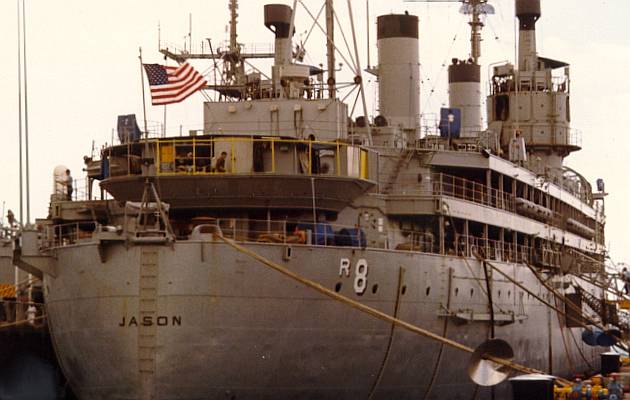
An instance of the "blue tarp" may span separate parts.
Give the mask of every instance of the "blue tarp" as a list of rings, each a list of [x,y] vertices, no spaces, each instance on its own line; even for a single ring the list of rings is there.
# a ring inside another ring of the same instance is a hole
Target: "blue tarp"
[[[338,246],[361,247],[366,247],[367,244],[365,234],[362,229],[356,228],[343,228],[335,234],[335,244]]]
[[[302,223],[298,224],[298,229],[303,230],[310,230],[312,233],[312,244],[319,245],[331,245],[335,244],[335,234],[332,227],[329,223],[325,222],[324,222],[314,224],[310,223]]]

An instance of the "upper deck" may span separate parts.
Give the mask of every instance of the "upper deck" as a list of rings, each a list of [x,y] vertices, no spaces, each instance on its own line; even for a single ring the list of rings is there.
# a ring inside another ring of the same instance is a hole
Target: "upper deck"
[[[101,180],[101,186],[119,201],[141,201],[145,180],[149,179],[154,182],[161,199],[175,208],[275,208],[312,209],[315,202],[317,209],[338,211],[374,185],[377,174],[377,158],[375,152],[361,146],[335,141],[304,140],[254,136],[223,136],[161,138],[115,146],[103,151],[100,167],[92,171],[92,177]]]

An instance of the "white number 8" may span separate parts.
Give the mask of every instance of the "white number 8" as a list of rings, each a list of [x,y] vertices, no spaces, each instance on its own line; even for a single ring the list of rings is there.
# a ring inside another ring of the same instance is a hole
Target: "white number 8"
[[[368,264],[365,259],[361,259],[357,262],[355,270],[356,270],[354,284],[354,289],[357,294],[363,294],[367,287]]]

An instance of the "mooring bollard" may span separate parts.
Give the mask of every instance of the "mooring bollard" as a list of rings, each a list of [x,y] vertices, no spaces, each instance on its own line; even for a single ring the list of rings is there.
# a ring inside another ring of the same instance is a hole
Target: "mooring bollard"
[[[614,352],[607,352],[601,354],[601,375],[607,376],[613,373],[618,373],[620,370],[621,363],[620,359],[620,355]]]
[[[530,400],[534,399],[539,400],[554,400],[554,388],[555,378],[552,376],[536,374],[531,374],[529,375],[524,375],[509,379],[512,386],[513,400]]]

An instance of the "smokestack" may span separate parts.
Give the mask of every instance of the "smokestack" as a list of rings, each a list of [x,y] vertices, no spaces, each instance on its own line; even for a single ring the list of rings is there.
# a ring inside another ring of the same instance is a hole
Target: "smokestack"
[[[420,111],[419,96],[419,81],[418,17],[406,13],[379,16],[377,20],[379,95],[380,113],[388,120],[390,125],[397,126],[410,130],[418,128]]]
[[[448,67],[449,83],[449,104],[450,108],[457,108],[461,110],[462,119],[461,124],[462,126],[461,137],[477,137],[482,130],[481,107],[481,70],[479,65],[472,60],[464,61],[453,59],[453,63]]]
[[[541,15],[541,9],[540,0],[516,0],[515,7],[516,15],[519,20],[519,55],[518,66],[520,71],[535,71],[537,63],[536,40],[535,24]]]
[[[292,8],[283,4],[269,4],[264,6],[264,20],[265,26],[275,34],[275,66],[288,65],[292,63],[292,47],[291,38],[294,32],[289,32],[292,18]]]

